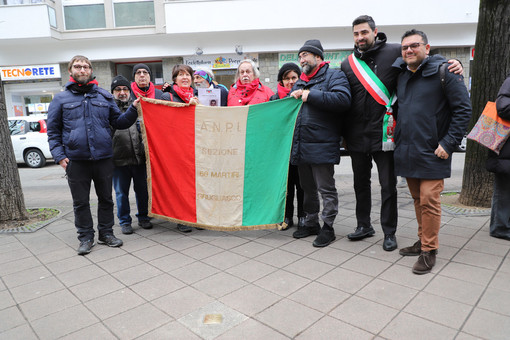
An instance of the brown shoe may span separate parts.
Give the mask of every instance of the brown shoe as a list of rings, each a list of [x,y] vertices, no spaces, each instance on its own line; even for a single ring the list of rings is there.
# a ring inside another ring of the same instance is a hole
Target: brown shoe
[[[421,253],[421,241],[419,240],[416,242],[411,246],[403,248],[399,250],[399,254],[403,256],[419,256]]]
[[[414,265],[412,269],[413,273],[421,275],[422,274],[424,274],[429,273],[434,266],[436,262],[436,254],[435,250],[432,250],[427,252],[423,251],[420,255],[417,261]]]

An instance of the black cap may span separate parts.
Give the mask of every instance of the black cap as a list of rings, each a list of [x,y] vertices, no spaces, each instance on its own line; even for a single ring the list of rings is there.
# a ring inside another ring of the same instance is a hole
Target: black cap
[[[293,71],[297,73],[298,77],[301,75],[301,71],[298,65],[294,63],[286,63],[279,70],[277,78],[278,82],[282,82],[283,78],[284,75],[289,71]]]
[[[111,91],[113,94],[113,90],[118,86],[126,86],[131,92],[131,85],[129,81],[123,76],[121,75],[117,75],[119,76],[114,77],[111,84]]]
[[[149,74],[151,77],[151,72],[150,68],[147,65],[140,63],[133,67],[133,71],[132,75],[134,80],[135,74],[139,69],[145,69]]]
[[[298,56],[301,52],[305,51],[310,52],[318,56],[322,59],[324,60],[324,56],[323,54],[324,50],[322,46],[320,41],[316,39],[311,39],[313,40],[307,40],[303,46],[299,49]]]

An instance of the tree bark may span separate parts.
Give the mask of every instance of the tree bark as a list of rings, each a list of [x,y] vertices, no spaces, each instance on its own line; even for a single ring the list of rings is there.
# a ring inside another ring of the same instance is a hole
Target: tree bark
[[[474,126],[488,101],[495,101],[498,92],[510,69],[510,35],[508,29],[510,25],[510,0],[481,0],[480,5],[475,47],[475,53],[472,71],[472,79],[471,98],[473,113],[469,124],[468,131]],[[493,189],[493,174],[485,170],[485,164],[487,157],[487,149],[472,141],[468,140],[464,169],[462,188],[458,202],[469,206],[490,207]]]
[[[28,220],[28,214],[25,206],[24,197],[18,170],[10,137],[2,84],[0,83],[0,155],[2,155],[2,159],[0,162],[0,221],[21,220]]]

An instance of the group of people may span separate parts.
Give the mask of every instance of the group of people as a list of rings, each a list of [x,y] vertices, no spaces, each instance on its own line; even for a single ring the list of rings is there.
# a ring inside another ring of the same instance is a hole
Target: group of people
[[[406,178],[414,202],[418,224],[418,241],[412,246],[400,249],[400,255],[419,256],[412,270],[417,274],[429,273],[435,264],[441,215],[440,196],[444,178],[450,177],[452,153],[464,135],[471,113],[469,96],[462,77],[462,67],[456,59],[448,61],[440,55],[429,55],[430,47],[425,33],[415,30],[405,31],[400,44],[389,44],[370,16],[363,15],[355,19],[352,25],[354,52],[341,63],[341,69],[333,69],[324,59],[324,50],[319,39],[307,40],[299,50],[298,59],[301,69],[294,62],[283,65],[278,73],[277,94],[261,83],[259,70],[251,59],[242,61],[237,69],[236,80],[229,90],[214,81],[214,76],[210,70],[194,70],[186,65],[175,65],[172,71],[172,84],[166,83],[159,91],[150,80],[151,69],[140,63],[133,68],[133,83],[122,76],[114,77],[111,86],[111,94],[99,87],[92,75],[92,65],[85,56],[76,56],[69,63],[70,78],[65,91],[56,95],[48,110],[48,138],[54,159],[65,169],[73,198],[76,226],[80,243],[78,254],[88,254],[94,244],[94,232],[89,202],[90,183],[94,181],[98,198],[98,241],[113,247],[122,246],[122,241],[113,235],[112,177],[117,199],[117,210],[122,232],[128,234],[133,232],[128,199],[130,183],[132,179],[136,195],[138,226],[151,229],[147,206],[148,201],[144,152],[136,110],[140,96],[200,105],[196,88],[215,88],[221,91],[220,106],[250,105],[292,96],[303,102],[296,120],[289,169],[286,211],[283,228],[293,227],[295,190],[297,194],[297,230],[292,234],[296,239],[314,235],[313,247],[325,247],[335,240],[334,221],[338,213],[338,197],[334,176],[334,165],[340,163],[340,143],[343,136],[352,161],[356,202],[356,229],[347,237],[354,242],[376,234],[371,222],[371,170],[373,161],[377,165],[381,190],[380,220],[384,235],[383,250],[390,251],[397,249],[396,231],[397,223],[397,175]],[[179,231],[190,232],[191,228],[180,224]]]

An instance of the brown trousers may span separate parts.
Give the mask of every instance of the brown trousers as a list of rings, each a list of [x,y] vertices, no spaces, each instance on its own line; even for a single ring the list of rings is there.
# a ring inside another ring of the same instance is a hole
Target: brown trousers
[[[421,241],[421,247],[422,251],[429,251],[437,249],[439,246],[438,237],[441,221],[441,209],[440,194],[443,190],[444,186],[444,179],[428,179],[406,178],[411,195],[414,200],[415,211],[418,224],[418,236]]]

